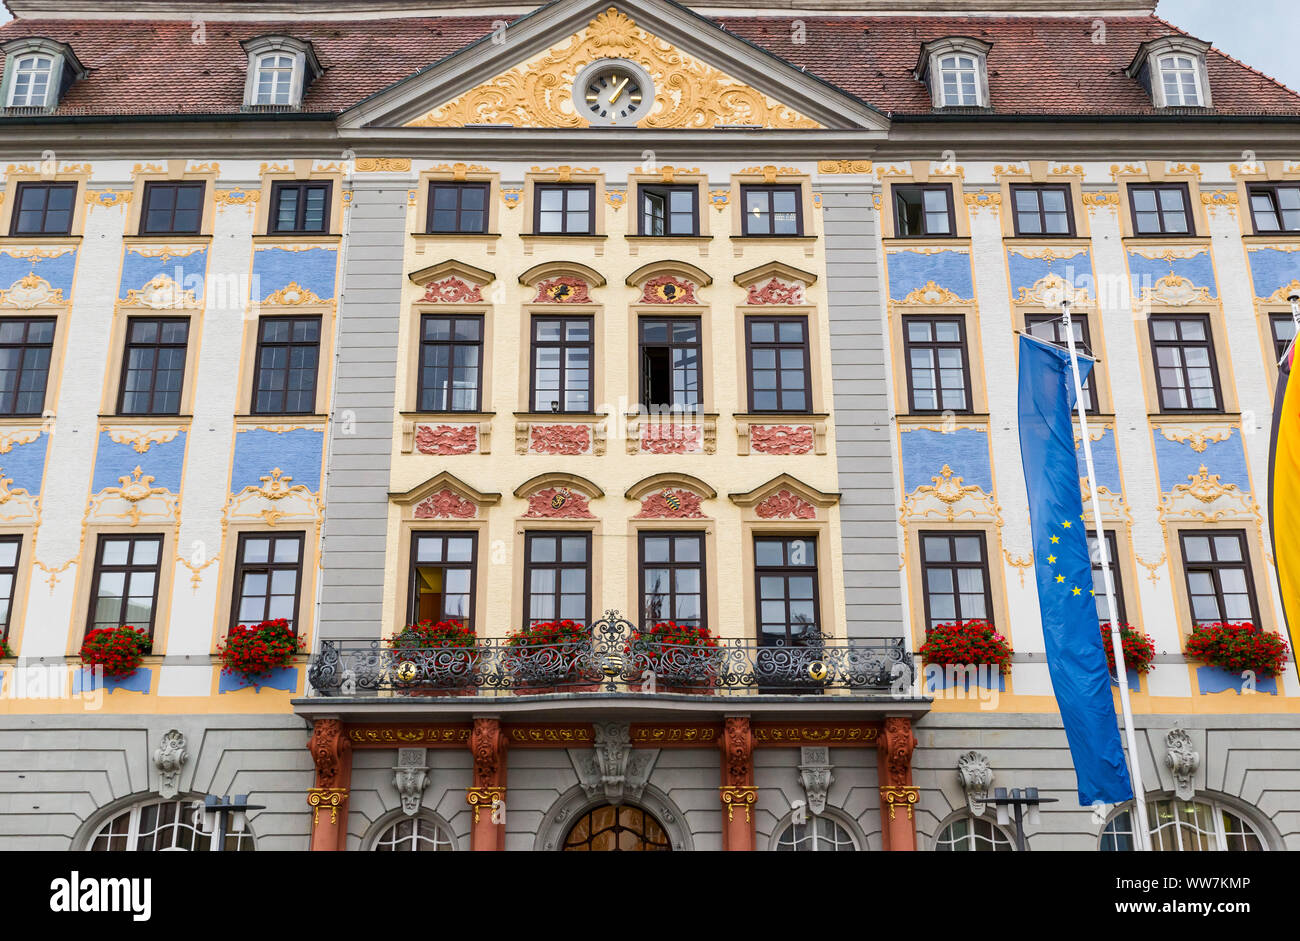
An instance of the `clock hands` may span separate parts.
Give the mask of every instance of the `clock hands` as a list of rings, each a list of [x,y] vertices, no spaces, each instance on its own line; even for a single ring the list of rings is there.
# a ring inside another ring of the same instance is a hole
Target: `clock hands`
[[[630,76],[625,76],[615,89],[609,100],[610,105],[613,105],[618,99],[623,89],[630,80]]]

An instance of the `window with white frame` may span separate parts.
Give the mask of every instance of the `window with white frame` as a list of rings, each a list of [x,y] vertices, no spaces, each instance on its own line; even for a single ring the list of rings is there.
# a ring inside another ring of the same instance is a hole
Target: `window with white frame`
[[[968,37],[950,37],[925,44],[922,48],[919,62],[914,72],[915,78],[926,83],[930,90],[934,107],[939,108],[968,107],[989,107],[987,68],[987,55],[991,47],[988,43]]]
[[[1014,846],[1008,834],[990,820],[965,814],[951,821],[936,837],[935,851],[1014,851]]]
[[[802,824],[789,819],[777,836],[773,848],[777,851],[845,852],[860,850],[856,840],[847,827],[828,816],[810,814]]]
[[[1159,68],[1166,106],[1198,107],[1202,104],[1199,86],[1199,71],[1197,61],[1189,55],[1171,54],[1159,58]]]
[[[71,82],[84,74],[84,70],[69,46],[54,40],[37,37],[24,37],[0,45],[0,51],[5,55],[5,68],[3,82],[5,107],[19,109],[39,108],[50,109],[57,105],[61,94]]]
[[[102,824],[87,848],[92,851],[254,851],[254,835],[245,823],[241,831],[235,833],[233,820],[225,836],[224,846],[220,846],[220,828],[204,829],[203,803],[198,800],[191,799],[141,803],[126,809]]]
[[[456,847],[454,836],[444,824],[428,815],[422,814],[413,817],[401,816],[382,829],[371,845],[371,850],[379,852],[403,852],[454,851]]]
[[[1146,803],[1152,850],[1172,852],[1207,851],[1266,851],[1268,847],[1257,827],[1242,814],[1216,800],[1204,799],[1185,801],[1172,797],[1151,800]],[[1099,848],[1103,851],[1130,851],[1136,849],[1135,826],[1130,804],[1112,817],[1103,830]]]
[[[293,56],[278,53],[270,53],[257,58],[256,88],[252,104],[261,105],[290,105],[292,100],[295,61]]]
[[[290,37],[280,36],[263,36],[243,42],[243,46],[249,56],[248,72],[245,90],[245,107],[254,109],[275,108],[293,109],[301,106],[305,90],[312,80],[320,75],[321,69],[310,43]]]
[[[1162,37],[1142,44],[1127,70],[1127,74],[1138,81],[1149,94],[1155,108],[1207,108],[1212,106],[1206,55],[1210,45],[1193,38],[1179,34]]]

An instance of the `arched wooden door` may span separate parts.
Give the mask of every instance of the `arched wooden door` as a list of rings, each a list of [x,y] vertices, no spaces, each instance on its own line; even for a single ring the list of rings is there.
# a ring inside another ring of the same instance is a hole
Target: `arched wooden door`
[[[592,809],[580,817],[566,835],[562,849],[568,851],[671,851],[671,844],[663,827],[652,815],[638,807],[626,805],[603,805]]]

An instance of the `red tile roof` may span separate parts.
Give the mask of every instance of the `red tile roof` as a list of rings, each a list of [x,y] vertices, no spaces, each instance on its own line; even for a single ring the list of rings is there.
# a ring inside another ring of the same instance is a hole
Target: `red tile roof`
[[[311,41],[325,72],[307,90],[302,111],[335,114],[487,36],[501,16],[467,17],[418,17],[350,22],[207,23],[202,43],[195,42],[189,23],[153,21],[16,20],[0,26],[0,42],[23,36],[46,36],[69,44],[89,73],[68,90],[56,113],[60,115],[200,114],[239,113],[243,98],[247,57],[239,41],[265,34],[285,34]],[[971,36],[992,44],[988,60],[992,111],[1005,115],[1147,115],[1156,113],[1146,92],[1124,72],[1141,42],[1180,31],[1154,16],[1105,18],[1105,42],[1093,42],[1095,18],[1023,17],[803,17],[804,41],[796,44],[792,17],[716,17],[723,28],[889,114],[923,115],[932,113],[928,90],[912,76],[922,43],[948,36]],[[1300,115],[1300,95],[1215,49],[1207,55],[1214,109],[1220,115]]]

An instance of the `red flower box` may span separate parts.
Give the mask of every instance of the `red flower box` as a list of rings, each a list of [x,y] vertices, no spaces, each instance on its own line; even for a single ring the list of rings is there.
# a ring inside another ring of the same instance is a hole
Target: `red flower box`
[[[1290,652],[1287,642],[1277,633],[1264,631],[1249,622],[1204,624],[1196,627],[1186,645],[1186,653],[1189,658],[1236,673],[1253,672],[1258,676],[1269,677],[1280,675],[1285,671]]]
[[[646,656],[658,682],[663,682],[670,692],[713,692],[719,665],[719,640],[705,628],[684,626],[671,621],[657,623],[647,630],[633,632],[627,652]]]
[[[936,625],[929,630],[926,640],[919,651],[925,663],[944,665],[977,665],[982,664],[997,665],[1001,673],[1005,674],[1010,672],[1013,651],[1005,639],[988,620],[971,620]]]
[[[456,695],[473,694],[477,692],[473,679],[473,649],[479,643],[475,631],[456,621],[438,621],[423,620],[414,625],[408,625],[387,640],[397,662],[392,682],[400,688],[429,687]],[[412,689],[412,695],[434,695],[430,692]]]
[[[590,648],[590,628],[570,619],[535,623],[507,635],[505,646],[510,652],[505,661],[508,671],[512,674],[516,693],[524,695],[555,692],[592,691],[598,688],[599,677],[582,677],[576,658]],[[596,679],[595,683],[570,684],[579,679]]]
[[[1152,670],[1155,651],[1154,643],[1149,635],[1127,624],[1120,624],[1121,642],[1126,670],[1140,674],[1146,674]],[[1112,675],[1116,674],[1116,666],[1111,635],[1111,623],[1105,622],[1099,626],[1109,669]]]
[[[10,658],[15,656],[6,639],[0,639],[0,658]]]
[[[105,676],[119,679],[130,675],[138,669],[145,654],[151,650],[152,642],[147,633],[130,626],[111,628],[96,628],[89,631],[84,640],[79,655],[83,663],[90,668],[101,666]]]
[[[303,641],[294,634],[285,618],[265,621],[255,625],[239,625],[231,629],[224,645],[218,647],[217,653],[222,663],[222,672],[241,675],[246,678],[265,677],[275,670],[290,666],[295,656],[301,652]]]

